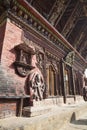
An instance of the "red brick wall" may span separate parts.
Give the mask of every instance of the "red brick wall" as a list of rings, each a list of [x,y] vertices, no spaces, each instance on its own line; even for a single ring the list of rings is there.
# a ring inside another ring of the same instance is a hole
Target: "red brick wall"
[[[22,30],[15,25],[8,21],[7,21],[5,34],[3,46],[2,57],[2,62],[4,65],[5,66],[9,68],[10,65],[11,67],[11,65],[15,60],[14,47],[22,42],[21,39],[22,34]],[[11,74],[13,72],[10,68],[9,71],[11,70]]]
[[[15,62],[16,58],[16,52],[14,48],[16,46],[19,44],[23,43],[23,30],[18,27],[14,24],[9,21],[7,21],[6,26],[4,38],[3,45],[1,60],[0,71],[0,96],[21,96],[25,94],[25,86],[27,77],[22,77],[15,73],[15,68],[13,64]],[[18,105],[14,101],[13,99],[11,102],[7,100],[5,102],[1,99],[0,99],[2,102],[0,104],[0,118],[6,117],[7,116],[16,115],[16,111],[17,107],[20,105],[20,101]],[[33,61],[32,62],[35,66],[36,59],[34,55],[33,57]],[[37,67],[36,69],[38,70]]]
[[[16,101],[7,101],[9,100],[5,101],[2,99],[2,102],[0,102],[0,118],[3,118],[11,116],[15,116],[16,114]]]
[[[0,97],[3,96],[20,96],[24,94],[25,92],[24,88],[25,84],[25,82],[26,78],[23,78],[19,76],[15,73],[15,69],[13,65],[13,64],[15,60],[15,52],[14,47],[22,42],[22,30],[15,25],[13,24],[9,21],[8,20],[5,27],[5,23],[4,25],[0,27],[0,48],[1,56],[0,73]],[[2,118],[16,115],[17,113],[17,108],[20,104],[20,101],[18,105],[18,102],[13,100],[14,99],[9,100],[5,98],[0,98],[0,118]],[[3,45],[3,49],[2,46],[2,44]],[[4,41],[3,39],[4,37]],[[2,51],[1,50],[2,47]]]
[[[9,82],[12,81],[12,85],[10,82],[10,86],[14,88],[12,89],[15,89],[16,92],[15,95],[19,95],[18,96],[22,94],[25,94],[25,88],[24,90],[25,84],[27,77],[23,78],[25,77],[21,77],[15,73],[15,69],[13,63],[15,62],[16,56],[16,52],[14,48],[16,46],[19,44],[23,43],[23,30],[18,27],[14,24],[9,21],[7,21],[5,35],[3,45],[2,55],[1,59],[1,63],[4,68],[5,73],[6,77],[10,77],[8,78]],[[35,65],[36,60],[34,55],[33,57],[33,64]]]
[[[1,60],[1,55],[3,42],[4,38],[5,31],[6,23],[2,23],[4,24],[0,25],[0,58]]]
[[[14,88],[16,91],[16,93],[15,94],[19,96],[20,94],[24,94],[25,93],[24,88],[25,82],[25,78],[20,77],[20,76],[15,73],[15,69],[13,65],[14,62],[16,58],[16,56],[14,48],[15,46],[23,42],[22,39],[22,33],[23,31],[18,27],[14,24],[9,21],[7,21],[6,27],[4,40],[3,45],[2,55],[1,59],[1,63],[4,69],[6,77],[9,77],[8,79],[9,81],[9,83],[11,79],[12,83],[12,84],[10,83],[10,86]]]

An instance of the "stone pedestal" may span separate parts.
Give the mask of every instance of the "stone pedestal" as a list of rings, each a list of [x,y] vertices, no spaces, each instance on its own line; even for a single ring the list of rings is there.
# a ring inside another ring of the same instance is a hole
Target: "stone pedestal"
[[[33,106],[24,107],[23,110],[23,116],[29,117],[41,115],[49,112],[53,109],[54,109],[54,107],[58,106],[62,104],[63,104],[63,98],[62,97],[60,98],[51,98],[40,101],[35,101],[33,102]]]
[[[83,101],[84,103],[83,97],[79,95],[74,96],[76,97],[72,96],[70,96],[66,98],[66,104],[74,104],[78,102],[82,102]]]
[[[84,102],[83,96],[78,96],[80,95],[76,96],[76,102],[80,102],[83,101]]]
[[[75,101],[74,97],[67,97],[66,100],[66,104],[74,104],[75,102]]]
[[[52,110],[52,107],[48,106],[50,107],[46,106],[48,107],[43,107],[37,106],[39,107],[24,107],[23,112],[23,116],[27,117],[31,117],[41,115],[47,113]]]

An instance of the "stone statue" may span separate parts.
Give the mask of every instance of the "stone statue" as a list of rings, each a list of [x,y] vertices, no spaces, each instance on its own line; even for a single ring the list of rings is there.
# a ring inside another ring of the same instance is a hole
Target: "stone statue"
[[[30,75],[30,77],[28,81],[29,82],[29,86],[28,86],[30,90],[30,97],[33,101],[34,98],[36,101],[41,100],[42,100],[44,96],[45,86],[43,78],[41,74],[36,72],[34,72],[34,73]]]

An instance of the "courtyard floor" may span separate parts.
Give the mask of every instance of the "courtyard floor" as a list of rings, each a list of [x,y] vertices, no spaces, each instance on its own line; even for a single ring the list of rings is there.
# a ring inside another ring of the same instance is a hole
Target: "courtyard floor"
[[[0,130],[87,130],[87,102],[82,101],[82,102],[77,103],[73,104],[57,106],[52,106],[52,110],[47,113],[37,116],[29,118],[30,117],[11,117],[3,119],[0,119]]]

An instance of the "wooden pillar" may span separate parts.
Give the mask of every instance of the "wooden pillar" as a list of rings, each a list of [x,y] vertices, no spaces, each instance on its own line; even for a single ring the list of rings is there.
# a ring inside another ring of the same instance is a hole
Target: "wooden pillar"
[[[51,84],[51,95],[54,95],[54,74],[52,69],[51,71],[51,76],[50,74],[51,80],[50,79]]]
[[[58,86],[59,90],[59,95],[62,96],[63,95],[62,90],[62,77],[61,76],[62,72],[61,63],[60,61],[59,67],[59,71],[58,75],[59,81],[59,88]]]
[[[52,95],[52,77],[51,68],[49,66],[49,95]]]
[[[20,105],[19,116],[22,116],[23,104],[23,102],[24,98],[21,98],[20,101]]]
[[[80,95],[82,95],[82,91],[83,83],[83,75],[80,71],[79,76],[80,88]]]
[[[47,65],[47,60],[46,62],[47,58],[46,60],[46,54],[44,54],[44,74],[43,72],[45,83],[45,87],[46,87],[45,91],[44,98],[47,98],[48,97],[48,93],[49,81],[49,75]]]
[[[46,88],[47,86],[46,90],[48,97],[49,95],[49,69],[48,67],[46,71],[47,75],[47,79],[46,82],[47,85]]]
[[[80,74],[78,70],[78,89],[79,87],[78,92],[80,96]]]
[[[73,85],[73,89],[74,99],[76,102],[76,95],[75,84],[74,71],[72,67],[72,77]]]
[[[64,73],[65,69],[63,61],[62,62],[62,77],[63,83],[62,81],[63,89],[63,93],[64,99],[64,103],[66,103],[66,95],[65,88],[66,86],[65,81],[65,77],[64,79],[65,74]]]
[[[58,84],[58,73],[55,73],[54,78],[55,84],[54,82],[55,87],[54,90],[55,88],[54,95],[59,95]]]

